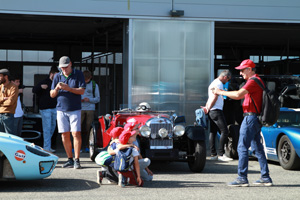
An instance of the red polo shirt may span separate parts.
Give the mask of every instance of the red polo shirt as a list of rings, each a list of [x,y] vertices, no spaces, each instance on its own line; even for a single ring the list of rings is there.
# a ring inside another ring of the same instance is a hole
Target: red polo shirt
[[[242,107],[243,105],[243,111],[244,113],[251,112],[255,113],[257,112],[254,106],[254,104],[250,96],[254,99],[256,107],[259,113],[261,112],[262,104],[262,95],[263,91],[261,88],[254,80],[248,79],[248,80],[244,86],[242,88],[248,91],[248,92],[245,96],[245,97]],[[262,83],[262,81],[258,75],[256,74],[251,77],[255,77],[258,78]]]

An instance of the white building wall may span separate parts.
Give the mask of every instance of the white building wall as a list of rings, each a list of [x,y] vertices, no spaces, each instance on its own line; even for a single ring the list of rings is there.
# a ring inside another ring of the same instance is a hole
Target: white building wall
[[[258,21],[260,20],[265,21],[280,21],[284,20],[294,22],[300,21],[300,11],[299,13],[300,4],[300,0],[284,0],[226,0],[50,0],[0,0],[0,13],[14,13],[33,14],[68,15],[73,16],[126,17],[170,17],[169,13],[172,8],[179,10],[184,10],[184,18],[200,18],[216,20],[238,20],[249,21],[253,20]]]
[[[287,20],[296,21],[300,20],[300,14],[299,10],[300,6],[300,1],[296,0],[288,0],[284,1],[280,0],[200,0],[176,0],[175,9],[185,10],[185,17],[191,17],[212,18],[218,20],[226,19],[237,20],[272,20],[276,21]]]

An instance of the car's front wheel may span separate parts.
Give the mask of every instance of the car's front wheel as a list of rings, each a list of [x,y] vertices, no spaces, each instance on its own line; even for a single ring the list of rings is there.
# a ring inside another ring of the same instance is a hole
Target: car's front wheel
[[[98,150],[97,139],[97,129],[98,129],[96,125],[94,124],[93,124],[90,130],[89,137],[89,154],[92,161],[95,161],[95,157],[96,157],[98,153],[97,148]]]
[[[200,172],[204,169],[206,161],[206,146],[205,141],[195,141],[189,140],[189,148],[190,150],[189,154],[190,156],[188,160],[188,165],[191,171],[194,172]]]
[[[294,148],[289,138],[285,135],[280,138],[277,149],[279,161],[281,166],[285,169],[287,170],[298,169],[300,166],[300,159],[296,153]]]

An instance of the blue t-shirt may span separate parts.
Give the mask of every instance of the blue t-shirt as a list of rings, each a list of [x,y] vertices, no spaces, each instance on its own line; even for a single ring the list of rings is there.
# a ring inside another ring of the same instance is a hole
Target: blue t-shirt
[[[68,91],[62,90],[60,90],[57,97],[57,105],[56,107],[58,111],[70,111],[81,110],[81,95],[75,94]],[[61,73],[57,73],[54,78],[52,84],[51,89],[55,89],[56,85],[60,82],[62,82],[66,84],[68,84],[69,87],[74,88],[85,88],[86,86],[83,73],[79,70],[73,69],[72,73],[66,78],[63,74],[61,71]]]

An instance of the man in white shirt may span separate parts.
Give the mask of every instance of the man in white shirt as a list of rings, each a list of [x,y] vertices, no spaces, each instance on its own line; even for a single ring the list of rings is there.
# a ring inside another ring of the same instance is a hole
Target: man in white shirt
[[[209,98],[208,99],[205,107],[203,107],[204,112],[209,115],[208,116],[210,121],[210,131],[209,140],[211,152],[211,160],[215,160],[228,161],[233,160],[225,155],[225,151],[224,148],[226,143],[227,145],[228,137],[228,132],[227,125],[223,111],[224,100],[222,95],[217,95],[213,94],[212,90],[216,87],[222,90],[223,90],[223,84],[227,83],[230,79],[231,78],[231,74],[229,70],[225,70],[220,73],[220,75],[209,85],[208,90],[208,94]],[[218,130],[221,134],[219,146],[219,158],[215,147],[215,140]]]
[[[19,94],[17,102],[17,105],[14,116],[14,134],[18,136],[21,136],[22,131],[23,119],[24,112],[23,111],[20,98],[20,94],[24,93],[23,92],[23,88],[19,88],[20,84],[20,78],[16,77],[17,78],[14,78],[10,81],[13,82],[19,89]]]

